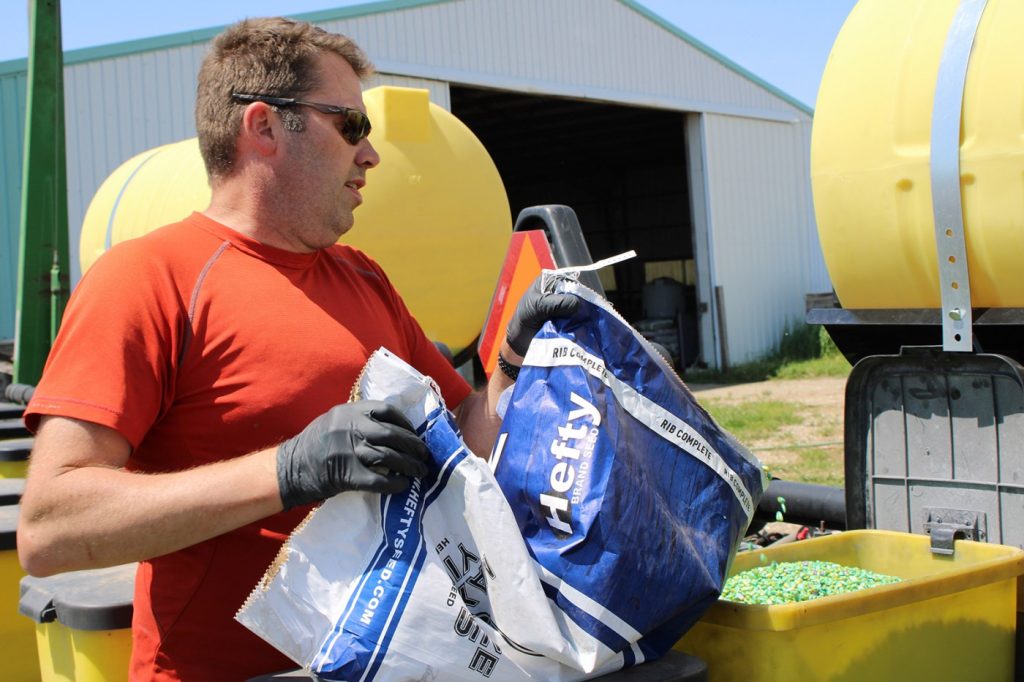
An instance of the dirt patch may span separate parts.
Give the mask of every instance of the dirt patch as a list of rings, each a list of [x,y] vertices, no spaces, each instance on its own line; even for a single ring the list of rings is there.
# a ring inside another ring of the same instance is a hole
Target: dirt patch
[[[807,481],[842,486],[843,474],[843,423],[845,378],[814,378],[808,379],[776,380],[727,386],[689,385],[699,401],[712,401],[719,404],[740,404],[753,401],[779,401],[798,406],[801,418],[801,423],[783,426],[770,435],[744,443],[768,466],[773,475],[789,480]]]

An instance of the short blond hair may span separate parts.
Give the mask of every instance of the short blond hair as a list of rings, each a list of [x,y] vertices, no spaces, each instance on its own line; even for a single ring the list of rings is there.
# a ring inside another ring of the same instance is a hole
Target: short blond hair
[[[200,150],[208,175],[212,179],[229,175],[234,165],[236,142],[245,106],[232,101],[232,93],[239,92],[285,97],[301,97],[319,86],[319,74],[316,67],[317,58],[324,53],[333,53],[345,59],[359,78],[365,80],[373,71],[373,67],[363,51],[346,36],[328,32],[309,23],[279,17],[243,20],[229,27],[214,39],[210,53],[206,56],[199,71],[195,115]],[[283,111],[286,126],[294,130],[302,130],[302,116],[296,111]]]

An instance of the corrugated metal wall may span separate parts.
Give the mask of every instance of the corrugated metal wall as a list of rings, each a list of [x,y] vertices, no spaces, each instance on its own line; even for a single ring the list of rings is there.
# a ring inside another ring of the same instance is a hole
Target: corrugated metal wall
[[[206,47],[199,45],[190,45],[71,65],[65,68],[66,125],[68,180],[69,245],[73,282],[79,279],[79,234],[86,209],[98,187],[121,163],[149,148],[195,136],[193,115],[196,74]]]
[[[799,125],[801,131],[803,148],[805,152],[805,163],[804,167],[805,179],[801,181],[807,189],[805,196],[807,203],[806,211],[811,220],[814,229],[809,230],[805,247],[809,259],[808,263],[809,267],[807,289],[807,293],[829,293],[832,289],[832,284],[822,252],[821,244],[819,239],[813,205],[813,194],[811,190],[810,169],[810,151],[812,131],[812,122],[804,119]]]
[[[758,239],[744,231],[764,227],[749,217],[735,216],[751,198],[735,189],[737,174],[748,174],[755,157],[775,174],[776,193],[759,192],[759,214],[776,214],[774,244],[800,240],[799,246],[785,246],[790,258],[801,256],[801,292],[824,289],[810,283],[822,280],[806,229],[812,221],[807,174],[810,115],[686,40],[674,30],[652,21],[627,0],[515,0],[456,0],[383,11],[379,2],[371,14],[354,15],[352,9],[307,16],[330,30],[346,33],[364,47],[382,73],[371,84],[390,83],[428,88],[435,103],[450,109],[448,82],[527,92],[586,98],[691,112],[710,112],[707,190],[711,198],[707,217],[715,238],[728,233],[745,249]],[[78,236],[85,211],[97,187],[119,164],[148,148],[194,136],[193,112],[195,80],[209,35],[199,32],[172,46],[164,38],[147,47],[134,44],[135,53],[101,56],[76,63],[72,52],[65,70],[67,124],[69,208],[73,278],[78,278]],[[14,216],[3,237],[15,240],[21,160],[20,128],[24,117],[24,75],[0,75],[0,119],[4,136],[3,186],[0,190],[15,198],[5,204],[2,216]],[[776,343],[782,328],[775,315],[742,317],[729,306],[730,344],[738,343],[733,362]],[[13,297],[13,267],[0,282],[0,338],[13,336]],[[731,278],[745,268],[733,262],[730,249],[717,255],[730,284],[729,301],[746,289],[764,299],[765,280],[753,286]],[[785,312],[795,311],[796,287],[789,274],[770,299],[786,301]],[[732,145],[733,136],[745,138],[744,145]]]
[[[446,82],[379,73],[368,79],[367,88],[385,85],[414,88],[428,89],[430,101],[447,110],[451,110],[449,84]]]
[[[3,152],[0,156],[0,339],[13,338],[14,332],[19,240],[20,200],[27,79],[25,73],[0,76],[0,148]]]
[[[420,76],[465,84],[659,106],[682,110],[709,111],[791,119],[807,115],[621,2],[586,0],[468,0],[443,3],[321,23],[324,27],[351,35],[371,56],[382,71]]]
[[[703,123],[711,265],[717,285],[724,291],[724,317],[730,364],[753,360],[776,347],[786,327],[804,321],[804,295],[818,286],[820,251],[810,209],[809,140],[801,124],[764,121],[718,115],[705,115]]]

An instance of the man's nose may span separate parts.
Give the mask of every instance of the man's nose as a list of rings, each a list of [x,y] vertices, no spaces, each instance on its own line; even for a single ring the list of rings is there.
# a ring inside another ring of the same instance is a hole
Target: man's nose
[[[380,161],[380,157],[376,150],[370,142],[368,137],[360,140],[356,158],[356,163],[360,166],[366,168],[372,168],[378,165]]]

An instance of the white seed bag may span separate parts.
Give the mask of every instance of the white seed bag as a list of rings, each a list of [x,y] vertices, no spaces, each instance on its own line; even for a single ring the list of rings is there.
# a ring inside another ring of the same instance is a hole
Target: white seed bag
[[[576,680],[621,668],[624,658],[581,630],[545,594],[539,566],[532,559],[509,506],[486,462],[468,451],[433,382],[383,348],[369,360],[355,391],[360,399],[379,399],[397,405],[425,440],[435,461],[429,475],[398,495],[346,492],[325,502],[298,527],[235,618],[309,671],[327,680]],[[580,594],[580,603],[599,613],[601,608]]]

